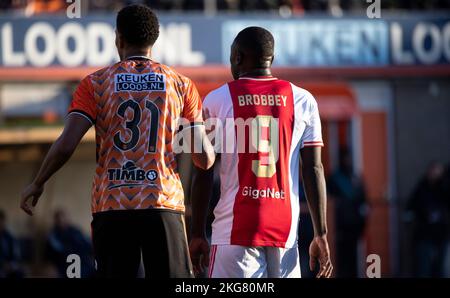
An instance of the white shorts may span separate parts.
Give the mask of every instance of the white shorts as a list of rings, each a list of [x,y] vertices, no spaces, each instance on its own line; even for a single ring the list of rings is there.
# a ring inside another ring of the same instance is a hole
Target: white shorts
[[[209,277],[212,278],[301,278],[298,248],[256,247],[249,247],[234,245],[212,245],[210,254]]]

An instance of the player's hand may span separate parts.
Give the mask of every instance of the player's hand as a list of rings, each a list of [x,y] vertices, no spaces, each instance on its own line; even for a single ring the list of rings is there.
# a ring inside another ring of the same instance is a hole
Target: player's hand
[[[207,135],[211,135],[209,134],[214,130],[213,127],[217,127],[216,121],[209,122],[209,125],[207,125],[205,124],[205,130]],[[202,110],[203,118],[205,123],[207,122],[207,120],[211,118],[209,110],[205,108],[205,109]]]
[[[43,193],[44,187],[36,184],[32,183],[26,187],[23,191],[21,195],[21,201],[20,205],[21,209],[31,216],[33,215],[33,210],[35,206],[36,206],[41,195]]]
[[[210,114],[209,110],[206,108],[205,107],[202,111],[203,119],[206,120],[210,118],[211,117]]]
[[[319,278],[327,278],[331,277],[333,267],[331,262],[330,253],[328,242],[325,236],[316,236],[312,241],[309,248],[310,260],[310,270],[313,271],[316,266],[318,261],[320,268],[318,273],[316,277]]]
[[[191,260],[193,265],[194,273],[197,275],[203,272],[205,267],[209,266],[209,243],[205,237],[193,237],[189,244],[189,248]]]

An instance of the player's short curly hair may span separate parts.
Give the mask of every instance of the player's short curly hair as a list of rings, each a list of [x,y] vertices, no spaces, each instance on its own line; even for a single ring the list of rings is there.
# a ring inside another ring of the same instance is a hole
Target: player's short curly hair
[[[156,41],[159,35],[159,22],[156,15],[149,7],[142,5],[130,5],[121,9],[118,13],[116,22],[117,30],[125,42],[131,45],[141,47],[152,46]]]
[[[255,60],[261,60],[261,64],[270,57],[273,57],[274,53],[274,38],[272,34],[267,30],[261,27],[251,26],[253,27],[248,27],[239,32],[235,39],[235,43],[237,43],[240,48],[244,49],[248,52],[252,53]]]

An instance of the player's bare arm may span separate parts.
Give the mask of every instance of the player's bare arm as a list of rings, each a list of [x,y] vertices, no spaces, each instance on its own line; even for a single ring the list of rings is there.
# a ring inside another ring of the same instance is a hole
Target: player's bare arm
[[[321,147],[306,147],[301,150],[301,173],[307,200],[314,228],[314,238],[309,248],[310,258],[310,269],[313,271],[318,261],[320,268],[317,277],[321,277],[330,278],[333,267],[331,261],[329,248],[327,238],[326,205],[326,187],[323,166],[321,160]]]
[[[20,206],[28,215],[33,215],[33,209],[36,205],[44,189],[44,186],[48,179],[66,163],[72,155],[82,138],[91,126],[92,124],[87,119],[80,115],[75,114],[71,114],[67,117],[67,121],[64,129],[61,135],[50,148],[33,182],[24,189],[21,195],[21,201]]]
[[[205,267],[209,266],[209,244],[206,238],[205,230],[207,213],[208,213],[209,200],[212,194],[213,186],[213,179],[214,167],[209,168],[211,169],[203,170],[194,168],[192,180],[191,194],[192,212],[191,240],[189,245],[189,249],[195,274],[202,273]]]
[[[209,139],[207,139],[208,146],[208,150],[211,150],[213,157],[212,165],[208,170],[203,170],[198,167],[193,169],[192,184],[190,196],[192,208],[191,239],[189,245],[189,250],[193,266],[194,272],[197,275],[203,272],[205,267],[209,266],[209,244],[206,238],[206,220],[208,212],[209,202],[213,189],[214,171],[215,153]],[[206,119],[210,118],[208,110],[203,110],[203,118]],[[206,131],[206,134],[210,132],[211,131]]]
[[[215,154],[214,149],[212,145],[207,136],[206,131],[204,125],[196,125],[190,128],[190,132],[191,138],[185,138],[190,141],[191,154],[194,165],[199,168],[205,170],[211,168],[214,163],[215,159]]]

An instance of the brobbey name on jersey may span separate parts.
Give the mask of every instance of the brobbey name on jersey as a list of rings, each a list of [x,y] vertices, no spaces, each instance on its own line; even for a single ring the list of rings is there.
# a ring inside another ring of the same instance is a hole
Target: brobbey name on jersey
[[[284,190],[276,190],[275,188],[255,189],[254,189],[250,186],[244,186],[241,193],[244,197],[249,197],[253,199],[268,198],[281,199],[285,199],[285,194]]]
[[[286,107],[287,96],[278,94],[243,94],[245,95],[240,95],[238,96],[238,100],[239,106],[248,106],[252,105],[269,106],[279,106]]]

